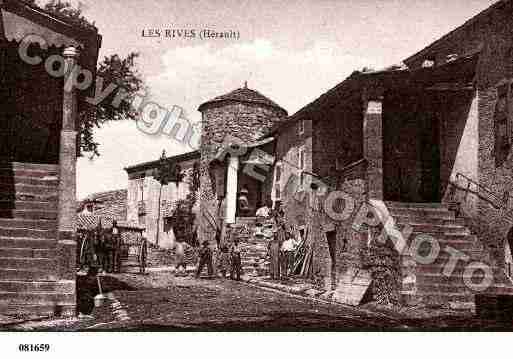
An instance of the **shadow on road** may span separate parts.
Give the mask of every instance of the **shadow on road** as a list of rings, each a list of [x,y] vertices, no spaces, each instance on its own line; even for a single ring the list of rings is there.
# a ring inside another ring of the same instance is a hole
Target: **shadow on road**
[[[96,276],[77,276],[77,311],[83,314],[91,314],[94,308],[94,297],[99,294],[99,290]],[[131,291],[136,291],[136,288],[111,276],[102,276],[100,278],[103,293],[106,293],[118,290]]]

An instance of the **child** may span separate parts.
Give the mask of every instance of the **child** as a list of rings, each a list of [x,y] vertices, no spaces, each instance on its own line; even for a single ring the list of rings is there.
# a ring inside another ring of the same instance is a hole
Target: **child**
[[[185,249],[185,243],[180,242],[176,242],[175,247],[175,251],[176,265],[175,272],[177,275],[181,275],[182,273],[180,270],[181,267],[184,275],[186,272]]]
[[[230,254],[227,246],[226,245],[222,245],[221,247],[221,251],[219,261],[219,266],[222,278],[226,278],[227,273],[230,269]]]
[[[208,276],[212,278],[213,272],[212,255],[212,251],[210,247],[209,248],[209,243],[208,241],[204,241],[202,245],[202,247],[199,252],[199,263],[198,268],[196,274],[196,278],[199,278],[204,266],[207,265],[208,271]]]

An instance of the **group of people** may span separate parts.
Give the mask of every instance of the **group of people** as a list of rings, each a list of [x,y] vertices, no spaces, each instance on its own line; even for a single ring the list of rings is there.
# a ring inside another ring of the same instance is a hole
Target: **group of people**
[[[274,224],[273,233],[268,244],[269,266],[270,277],[275,280],[286,279],[293,274],[295,259],[296,248],[299,246],[299,240],[296,239],[291,228],[287,228],[284,222],[279,222],[279,221]]]
[[[283,211],[279,205],[274,210],[268,203],[258,209],[256,213],[257,223],[264,228],[262,231],[263,235],[269,239],[268,248],[268,255],[270,263],[269,268],[271,279],[279,280],[288,278],[292,274],[294,265],[295,253],[301,239],[296,239],[292,227],[287,228],[284,217]]]
[[[196,277],[199,278],[204,268],[207,267],[207,273],[209,278],[214,277],[214,257],[215,257],[217,266],[222,278],[227,278],[228,273],[231,279],[239,281],[241,278],[242,267],[241,248],[239,240],[234,240],[232,244],[229,246],[225,244],[220,244],[216,257],[208,241],[203,242],[198,254],[199,258],[198,266],[196,272]]]

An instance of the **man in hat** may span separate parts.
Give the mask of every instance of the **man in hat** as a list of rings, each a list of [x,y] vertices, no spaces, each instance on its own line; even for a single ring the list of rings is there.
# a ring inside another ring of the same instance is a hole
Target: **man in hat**
[[[231,266],[230,279],[240,281],[241,269],[242,269],[241,254],[241,247],[238,239],[234,239],[233,244],[231,248]]]
[[[198,268],[196,274],[196,278],[199,278],[202,271],[205,265],[207,265],[208,272],[208,276],[211,278],[213,275],[212,251],[212,250],[209,246],[209,242],[205,240],[202,244],[202,248],[199,251],[199,263]]]

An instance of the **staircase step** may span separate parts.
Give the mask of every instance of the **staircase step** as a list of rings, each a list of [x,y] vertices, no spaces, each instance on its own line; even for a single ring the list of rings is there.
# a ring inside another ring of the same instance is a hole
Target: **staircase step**
[[[417,286],[417,290],[416,294],[431,293],[436,293],[469,294],[477,294],[481,291],[475,291],[468,287],[462,282],[460,283],[443,283],[421,284]],[[493,284],[488,288],[486,290],[487,295],[492,293],[498,295],[513,294],[513,285]]]
[[[458,225],[443,225],[421,224],[403,224],[397,226],[399,230],[403,231],[403,227],[410,226],[414,234],[448,234],[467,235],[471,234],[470,230],[466,227]]]
[[[465,226],[465,220],[461,218],[453,219],[432,217],[422,216],[404,216],[394,216],[395,223],[399,225],[409,224],[422,225],[437,225],[446,226],[444,225],[453,226]]]
[[[415,219],[422,218],[444,219],[449,220],[456,220],[455,213],[451,211],[441,210],[434,210],[430,211],[420,210],[415,210],[396,208],[389,209],[389,214],[394,217],[407,217]]]
[[[8,304],[11,300],[18,303],[28,303],[44,305],[52,304],[67,305],[71,305],[76,302],[76,298],[74,292],[68,293],[42,292],[6,292],[0,291],[0,303],[4,303]]]
[[[32,270],[12,269],[0,269],[0,280],[5,281],[58,281],[58,276],[55,272],[55,269],[51,270],[44,270],[36,269]]]
[[[53,172],[58,172],[59,168],[58,164],[47,164],[33,163],[15,162],[0,160],[0,169],[15,170],[30,170],[34,171]]]
[[[0,236],[0,247],[3,249],[8,249],[12,248],[19,249],[29,249],[36,250],[51,249],[55,249],[57,242],[55,238],[47,239],[37,239],[25,237],[16,237]]]
[[[28,201],[45,202],[58,202],[58,196],[57,192],[53,193],[42,193],[38,192],[30,193],[26,193],[18,192],[14,193],[11,191],[6,192],[0,192],[0,202],[24,202]]]
[[[448,208],[446,204],[440,203],[439,202],[433,203],[416,203],[402,202],[386,201],[385,203],[387,207],[392,208],[405,208],[418,209],[416,208],[425,209],[443,209],[448,210]]]
[[[0,312],[4,315],[11,316],[16,318],[31,319],[31,318],[36,319],[43,317],[51,317],[74,316],[76,311],[76,304],[72,304],[60,305],[52,303],[46,304],[38,304],[16,303],[11,301],[11,302],[4,303],[0,302]]]
[[[0,247],[0,258],[35,258],[48,259],[55,258],[57,253],[55,249],[44,249],[22,248],[4,248]]]
[[[0,209],[0,218],[11,218],[36,220],[39,219],[55,220],[58,218],[58,214],[57,210],[26,210],[4,209]]]
[[[57,211],[58,204],[57,200],[45,201],[40,201],[33,199],[28,199],[24,201],[16,200],[17,201],[11,200],[0,200],[0,210],[9,210],[32,211]]]
[[[58,186],[39,185],[35,185],[20,183],[0,183],[0,192],[10,194],[15,193],[21,195],[42,195],[47,196],[56,195],[58,191]]]
[[[414,294],[402,294],[403,300],[407,302],[415,302],[420,301],[428,305],[445,306],[450,306],[450,303],[468,303],[474,301],[474,294],[445,293],[432,292],[430,293],[424,293],[416,295]]]
[[[35,219],[31,219],[9,218],[0,218],[0,228],[21,229],[36,229],[40,230],[57,229],[57,220]]]
[[[441,283],[421,284],[417,286],[416,294],[429,293],[455,293],[472,294],[471,290],[463,283],[457,283],[451,284],[445,283]]]
[[[0,227],[0,237],[14,237],[23,238],[46,239],[57,239],[57,230],[55,229],[44,230],[16,228],[10,228]]]
[[[57,266],[57,260],[53,258],[29,258],[7,257],[0,257],[0,269],[35,269],[44,271],[47,270],[54,270]]]
[[[62,293],[73,293],[75,290],[75,284],[73,281],[61,282],[33,281],[4,281],[0,280],[0,292],[24,292],[37,293],[41,292]]]
[[[38,186],[48,186],[58,188],[58,177],[56,176],[33,177],[27,176],[21,176],[17,175],[7,176],[0,171],[0,183],[9,185],[10,184],[16,184]]]

